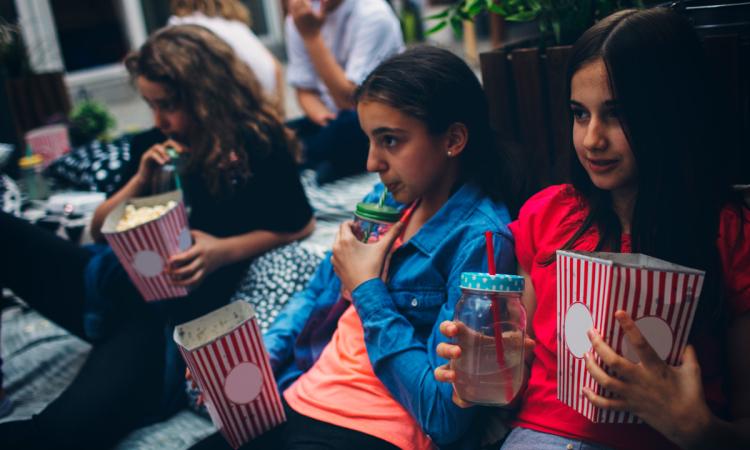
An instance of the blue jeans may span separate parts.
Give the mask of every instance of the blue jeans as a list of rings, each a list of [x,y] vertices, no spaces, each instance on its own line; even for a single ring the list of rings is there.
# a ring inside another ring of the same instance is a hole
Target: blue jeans
[[[516,427],[511,432],[505,440],[500,450],[609,450],[609,448],[599,445],[568,438],[524,428]]]

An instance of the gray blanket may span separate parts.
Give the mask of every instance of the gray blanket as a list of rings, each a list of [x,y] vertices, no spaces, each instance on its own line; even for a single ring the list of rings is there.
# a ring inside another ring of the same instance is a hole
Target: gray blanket
[[[88,355],[89,345],[70,335],[32,310],[18,307],[3,310],[2,318],[0,348],[4,362],[2,369],[5,377],[4,386],[16,406],[13,413],[0,421],[28,418],[58,396],[75,376]],[[301,178],[317,220],[317,228],[313,235],[303,242],[302,246],[318,254],[329,248],[341,221],[350,218],[355,205],[372,187],[377,180],[377,175],[367,174],[347,178],[320,188],[314,181],[314,174],[306,171]],[[186,410],[166,421],[135,431],[116,447],[120,449],[184,449],[214,431],[212,424],[201,416]]]

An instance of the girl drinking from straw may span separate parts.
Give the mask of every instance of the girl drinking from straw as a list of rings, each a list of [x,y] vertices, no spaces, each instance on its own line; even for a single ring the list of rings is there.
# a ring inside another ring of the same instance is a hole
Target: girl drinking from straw
[[[526,301],[536,345],[527,386],[514,427],[502,449],[617,448],[749,448],[750,436],[750,365],[747,358],[750,334],[750,211],[732,196],[720,169],[721,156],[710,149],[723,147],[721,110],[712,107],[706,60],[696,34],[687,19],[668,9],[628,10],[611,15],[588,30],[573,46],[568,75],[574,153],[572,184],[549,187],[532,197],[522,208],[518,220],[511,224],[520,271],[527,279]],[[637,252],[706,271],[706,279],[688,344],[677,367],[665,365],[624,310],[615,313],[615,318],[640,360],[637,364],[615,353],[594,329],[587,331],[593,348],[584,356],[588,373],[615,396],[606,398],[584,389],[585,395],[593,405],[604,410],[625,411],[638,415],[646,424],[598,424],[590,421],[556,399],[557,377],[556,275],[555,251],[561,249],[593,251]],[[438,353],[447,358],[459,358],[462,349],[454,345],[439,344]],[[445,366],[434,373],[439,381],[452,381],[456,374]],[[441,326],[446,336],[456,336],[457,325],[448,321]],[[594,353],[620,376],[608,375],[596,361]]]
[[[435,381],[430,374],[441,362],[432,349],[442,339],[437,326],[451,315],[459,297],[459,274],[466,271],[487,271],[483,231],[497,232],[494,256],[498,271],[506,273],[513,268],[512,246],[506,225],[509,215],[501,202],[503,192],[497,170],[502,160],[492,147],[485,95],[470,68],[460,59],[446,50],[421,46],[387,60],[372,72],[357,91],[360,124],[370,140],[367,170],[378,173],[382,181],[365,201],[376,202],[385,187],[389,190],[385,201],[405,209],[400,221],[375,243],[364,244],[355,237],[351,222],[342,223],[331,253],[321,264],[306,290],[293,297],[264,338],[276,379],[284,400],[288,422],[247,444],[246,448],[424,449],[451,443],[462,437],[475,413],[456,407],[451,400],[451,387]],[[195,448],[227,448],[226,442],[217,433]],[[341,291],[351,291],[350,301]]]
[[[95,342],[92,351],[77,377],[62,395],[30,420],[0,424],[0,448],[108,448],[132,430],[152,419],[167,416],[184,402],[184,370],[180,356],[164,337],[172,335],[170,326],[198,316],[226,304],[234,292],[250,258],[276,246],[308,235],[314,226],[310,207],[298,179],[293,157],[295,145],[271,105],[266,103],[249,68],[238,60],[228,45],[204,28],[196,26],[177,26],[158,31],[125,63],[152,112],[157,129],[135,137],[131,150],[135,157],[129,182],[96,210],[91,233],[98,238],[104,217],[119,203],[133,197],[151,194],[152,180],[170,159],[166,148],[170,146],[187,155],[181,182],[191,210],[192,247],[172,257],[168,269],[175,284],[192,288],[188,296],[153,304],[161,309],[147,308],[115,258],[99,256],[14,217],[0,214],[0,285],[10,288],[34,308],[75,335]],[[161,315],[166,311],[167,331]]]

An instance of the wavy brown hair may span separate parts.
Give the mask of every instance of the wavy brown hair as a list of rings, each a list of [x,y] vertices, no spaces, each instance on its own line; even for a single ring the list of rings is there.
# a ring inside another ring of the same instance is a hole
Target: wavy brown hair
[[[282,119],[273,107],[264,97],[259,83],[248,66],[240,61],[228,45],[206,28],[194,25],[181,25],[162,29],[153,34],[139,50],[126,56],[125,64],[132,78],[142,76],[150,81],[162,84],[171,97],[170,103],[184,110],[189,116],[193,129],[190,134],[190,154],[184,171],[190,173],[200,173],[204,178],[210,191],[214,194],[231,187],[237,180],[244,181],[250,177],[253,168],[249,166],[247,152],[236,150],[247,149],[263,155],[275,151],[289,151],[294,157],[297,153],[298,143],[291,132],[283,124]]]
[[[186,16],[195,12],[199,12],[210,17],[222,17],[229,20],[234,20],[242,22],[251,27],[251,16],[247,7],[240,0],[170,0],[170,7],[173,14],[177,16]]]

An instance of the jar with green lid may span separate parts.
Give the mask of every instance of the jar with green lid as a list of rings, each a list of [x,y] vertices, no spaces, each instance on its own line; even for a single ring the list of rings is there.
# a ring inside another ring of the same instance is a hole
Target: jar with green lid
[[[463,272],[460,278],[461,297],[455,307],[454,318],[459,331],[455,341],[461,348],[461,356],[450,363],[456,374],[454,389],[460,398],[471,403],[496,406],[509,404],[521,390],[524,374],[524,346],[526,323],[526,312],[522,302],[522,294],[524,287],[524,277],[515,275]]]
[[[354,215],[355,217],[353,231],[358,240],[365,243],[373,243],[378,241],[401,217],[401,211],[391,206],[374,203],[365,203],[361,202],[357,204]]]
[[[19,165],[20,173],[19,186],[22,193],[29,201],[46,199],[49,195],[47,183],[42,174],[44,160],[39,154],[30,154],[19,159]]]

